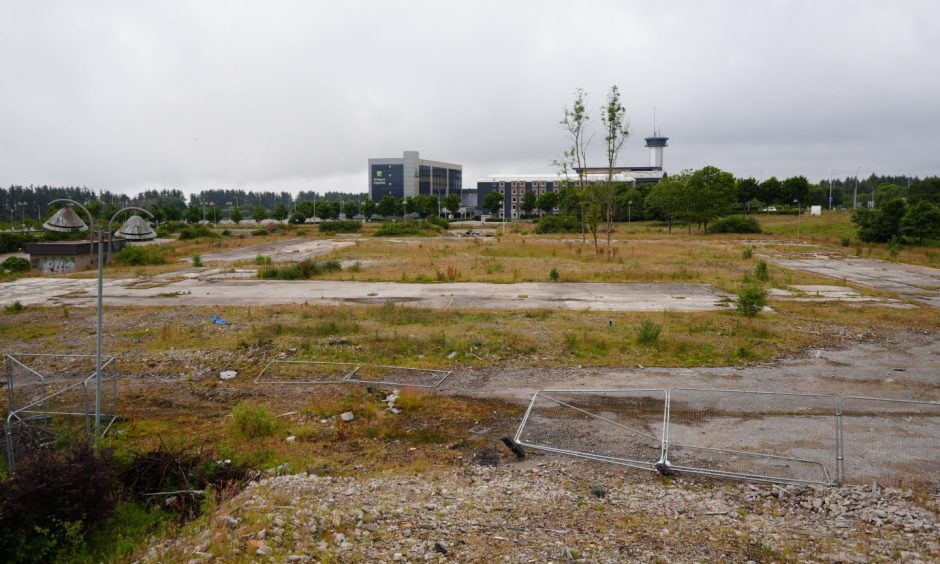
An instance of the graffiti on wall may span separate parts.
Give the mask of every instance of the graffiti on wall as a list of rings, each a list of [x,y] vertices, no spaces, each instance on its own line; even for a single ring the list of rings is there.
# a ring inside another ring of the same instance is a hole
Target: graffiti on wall
[[[46,274],[75,272],[75,261],[74,257],[44,257],[40,262],[40,269],[42,273]]]

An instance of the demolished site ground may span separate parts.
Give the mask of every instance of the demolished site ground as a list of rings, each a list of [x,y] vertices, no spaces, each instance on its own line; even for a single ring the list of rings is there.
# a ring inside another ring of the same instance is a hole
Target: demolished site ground
[[[140,450],[168,441],[214,449],[220,456],[247,462],[267,475],[188,526],[166,525],[124,557],[158,561],[221,558],[229,560],[474,560],[497,557],[512,561],[737,560],[931,560],[940,558],[937,473],[874,479],[878,468],[837,489],[730,482],[686,475],[664,477],[611,465],[536,452],[519,462],[498,440],[514,433],[533,393],[545,388],[605,389],[697,387],[940,400],[940,322],[929,300],[930,283],[917,292],[871,283],[872,276],[904,280],[909,266],[868,257],[867,280],[821,271],[806,258],[826,254],[831,264],[853,263],[833,240],[797,241],[788,232],[768,237],[669,236],[652,226],[619,226],[616,259],[609,264],[576,236],[544,237],[517,233],[495,238],[378,240],[362,237],[306,244],[294,233],[283,244],[325,251],[317,257],[355,266],[308,281],[239,280],[236,276],[254,276],[254,257],[264,253],[290,260],[274,243],[224,240],[228,249],[211,256],[212,241],[182,244],[177,259],[200,248],[205,266],[115,268],[106,288],[106,353],[119,358],[121,419],[106,441],[115,448]],[[30,308],[0,317],[0,340],[5,352],[90,353],[94,342],[93,288],[82,276],[24,278],[0,285],[0,302],[20,300]],[[271,360],[280,358],[406,366],[454,371],[436,390],[400,390],[395,414],[385,406],[388,388],[362,385],[263,385],[253,379]],[[770,262],[770,307],[754,319],[734,311],[735,293],[761,259]],[[231,410],[244,403],[265,407],[278,420],[275,433],[247,440],[233,430]],[[662,329],[654,343],[637,343],[637,326],[646,319]],[[659,292],[660,301],[636,308],[640,287]],[[328,286],[340,293],[360,283],[365,289],[326,299]],[[439,300],[464,284],[464,300]],[[221,298],[200,302],[200,288]],[[222,370],[236,370],[233,380],[220,380]],[[410,287],[429,298],[409,300]],[[920,266],[922,275],[937,277],[937,271]],[[552,267],[559,271],[559,283],[548,279]],[[212,315],[226,319],[227,326],[211,323]],[[719,433],[745,432],[730,426]]]

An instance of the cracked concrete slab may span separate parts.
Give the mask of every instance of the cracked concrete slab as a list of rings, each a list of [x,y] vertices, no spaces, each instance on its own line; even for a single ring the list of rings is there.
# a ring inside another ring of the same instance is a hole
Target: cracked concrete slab
[[[789,259],[769,257],[777,265],[822,275],[854,283],[875,289],[900,294],[903,298],[915,300],[936,307],[940,307],[940,269],[864,258],[842,258],[825,255],[816,255],[811,258]]]
[[[545,283],[494,284],[490,283],[453,283],[425,284],[385,282],[321,281],[284,281],[221,279],[208,280],[180,277],[155,286],[132,280],[105,280],[104,300],[107,305],[265,305],[288,304],[370,304],[395,303],[434,308],[530,309],[546,308],[574,310],[625,311],[673,311],[688,312],[733,309],[733,297],[709,285],[693,284]],[[0,302],[7,303],[18,300],[25,305],[92,305],[95,300],[95,280],[41,277],[21,279],[0,285]]]

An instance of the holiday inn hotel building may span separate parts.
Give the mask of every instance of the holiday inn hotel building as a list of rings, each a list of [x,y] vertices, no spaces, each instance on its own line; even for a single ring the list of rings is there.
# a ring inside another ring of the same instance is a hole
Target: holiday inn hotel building
[[[420,195],[437,196],[445,196],[449,194],[460,194],[462,187],[462,166],[458,164],[420,159],[418,151],[404,151],[402,158],[380,158],[368,159],[369,182],[368,189],[370,199],[377,202],[388,195],[398,199]]]

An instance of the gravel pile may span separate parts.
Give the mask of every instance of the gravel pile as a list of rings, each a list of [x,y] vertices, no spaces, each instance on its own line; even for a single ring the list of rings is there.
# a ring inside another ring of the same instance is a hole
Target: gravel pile
[[[622,561],[870,561],[928,562],[940,559],[939,491],[913,492],[869,486],[815,489],[746,484],[682,478],[671,480],[583,461],[551,460],[487,467],[475,466],[418,476],[348,477],[320,477],[304,474],[275,477],[251,484],[246,490],[220,507],[204,530],[150,547],[145,561],[204,561],[213,559],[271,561],[478,561],[486,559],[515,562]]]

